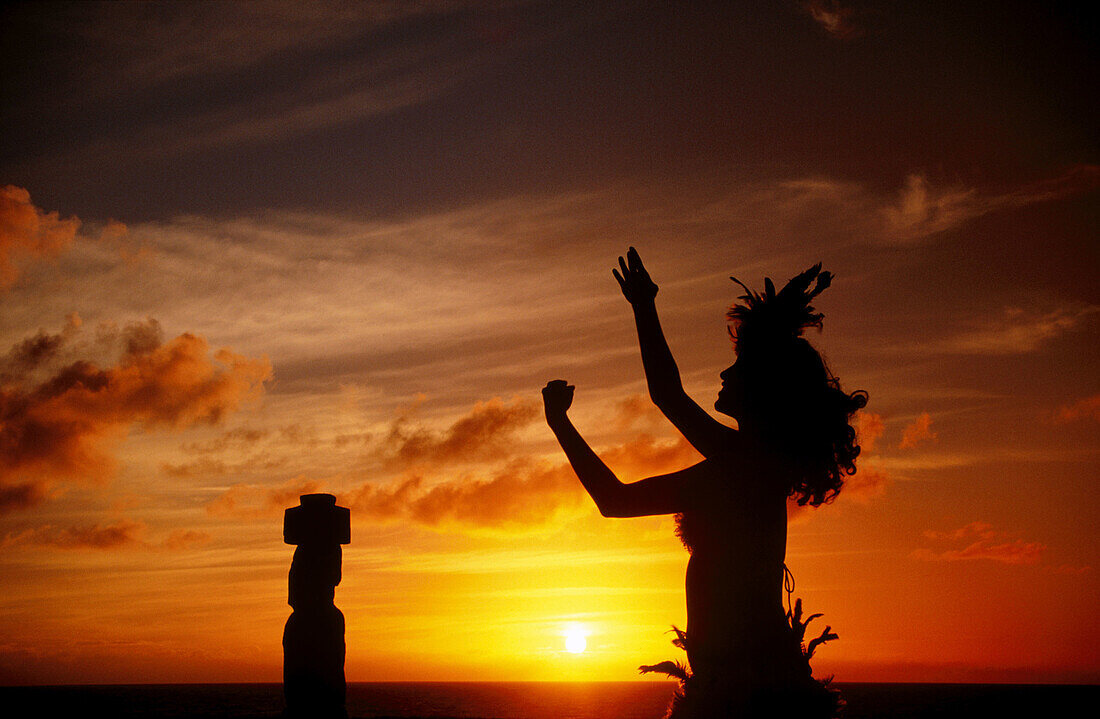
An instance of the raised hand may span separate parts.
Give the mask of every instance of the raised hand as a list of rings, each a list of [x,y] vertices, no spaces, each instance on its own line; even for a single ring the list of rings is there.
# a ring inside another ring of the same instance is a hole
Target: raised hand
[[[574,394],[575,386],[567,384],[564,380],[554,380],[547,383],[542,391],[544,402],[545,413],[548,420],[552,420],[564,417],[572,402]]]
[[[657,293],[658,287],[651,279],[635,249],[630,246],[625,260],[621,255],[618,260],[620,269],[613,269],[613,274],[618,282],[625,297],[632,305],[653,299]]]

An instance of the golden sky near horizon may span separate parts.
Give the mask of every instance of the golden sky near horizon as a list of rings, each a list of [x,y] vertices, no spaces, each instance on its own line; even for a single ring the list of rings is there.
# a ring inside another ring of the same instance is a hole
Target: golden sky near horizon
[[[799,597],[841,636],[815,656],[815,670],[843,681],[1100,681],[1098,509],[1100,389],[1095,62],[1078,19],[1021,3],[984,9],[845,2],[777,3],[766,8],[556,3],[172,4],[27,4],[0,9],[4,96],[0,122],[0,684],[279,681],[290,547],[281,542],[282,513],[302,492],[331,491],[353,514],[337,602],[347,618],[348,680],[633,680],[638,665],[679,657],[666,630],[684,624],[683,575],[687,559],[667,517],[603,520],[580,487],[541,419],[539,388],[556,377],[577,385],[573,421],[616,472],[630,480],[687,466],[698,457],[648,403],[630,310],[610,273],[618,255],[635,245],[660,288],[657,308],[689,393],[708,409],[733,355],[723,315],[740,290],[728,279],[782,281],[820,260],[838,279],[818,301],[825,329],[812,337],[847,390],[867,390],[859,470],[833,505],[791,512],[787,555]],[[567,636],[585,635],[584,652],[567,651]]]

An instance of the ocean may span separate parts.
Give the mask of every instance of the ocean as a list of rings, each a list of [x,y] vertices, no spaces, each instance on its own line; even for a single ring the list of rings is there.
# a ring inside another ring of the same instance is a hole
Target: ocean
[[[675,685],[667,682],[623,682],[549,683],[517,682],[349,683],[347,706],[351,719],[405,718],[520,719],[661,719]],[[132,717],[220,719],[276,719],[282,708],[281,684],[187,684],[167,685],[0,687],[0,705],[3,716],[64,717],[104,716],[121,719]],[[1063,717],[1094,714],[1100,696],[1100,686],[836,683],[847,702],[846,719],[910,719],[960,717],[1005,719],[1046,716]]]

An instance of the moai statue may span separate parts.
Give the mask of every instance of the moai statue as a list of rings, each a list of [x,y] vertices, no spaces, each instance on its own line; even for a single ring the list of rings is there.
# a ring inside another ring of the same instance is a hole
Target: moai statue
[[[334,591],[341,579],[342,544],[350,544],[350,510],[336,505],[334,496],[327,494],[309,494],[300,496],[300,506],[286,509],[284,519],[284,542],[296,546],[289,574],[288,604],[294,609],[286,624],[283,637],[285,717],[346,718],[345,641],[345,624],[343,614],[334,606]]]

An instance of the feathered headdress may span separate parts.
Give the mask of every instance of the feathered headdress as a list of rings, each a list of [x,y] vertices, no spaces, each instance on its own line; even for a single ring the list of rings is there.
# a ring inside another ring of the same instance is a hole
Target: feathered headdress
[[[726,316],[737,324],[737,329],[730,328],[730,333],[738,350],[747,342],[754,344],[800,337],[806,327],[821,327],[824,314],[816,313],[810,302],[831,284],[833,276],[830,272],[822,272],[819,263],[789,281],[783,289],[777,293],[771,278],[765,278],[765,290],[763,294],[753,292],[742,282],[731,276],[732,280],[744,288],[747,294],[739,297],[743,304],[733,304]],[[811,291],[810,286],[816,278],[816,284]]]

